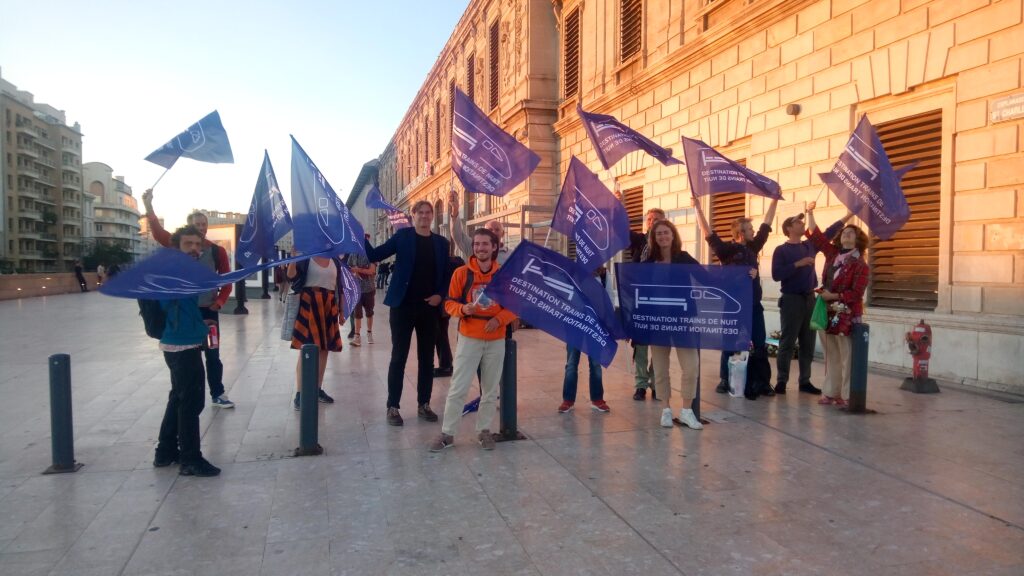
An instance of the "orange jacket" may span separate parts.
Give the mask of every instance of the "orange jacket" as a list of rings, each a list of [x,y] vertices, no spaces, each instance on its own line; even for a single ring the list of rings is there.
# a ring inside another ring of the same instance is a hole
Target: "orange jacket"
[[[496,340],[505,338],[505,332],[502,328],[515,319],[515,315],[502,307],[485,296],[482,296],[483,300],[491,302],[487,307],[479,308],[472,316],[465,316],[462,311],[462,304],[475,302],[500,267],[495,261],[487,273],[481,272],[476,256],[471,256],[468,264],[455,270],[450,283],[448,297],[445,302],[445,308],[449,315],[460,319],[459,328],[460,334],[482,340]],[[499,323],[499,328],[489,333],[484,328],[491,318],[496,318]],[[473,276],[473,283],[464,302],[463,297],[469,270]]]

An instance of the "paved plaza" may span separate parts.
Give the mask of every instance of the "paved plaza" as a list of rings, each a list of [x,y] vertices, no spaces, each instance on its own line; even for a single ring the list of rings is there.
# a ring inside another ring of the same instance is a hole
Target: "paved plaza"
[[[473,417],[465,419],[454,449],[435,455],[424,449],[440,427],[415,418],[413,370],[408,370],[401,429],[385,425],[386,372],[390,349],[386,307],[380,306],[373,344],[331,355],[325,386],[338,403],[320,407],[322,457],[294,458],[300,416],[290,408],[297,353],[278,339],[281,305],[275,300],[251,300],[249,316],[222,316],[222,345],[227,393],[238,405],[234,410],[206,408],[202,416],[202,451],[224,473],[218,478],[179,477],[176,468],[153,469],[151,460],[170,380],[155,341],[145,336],[135,302],[89,293],[0,302],[0,575],[232,575],[462,574],[739,575],[759,574],[1024,575],[1024,399],[975,393],[946,385],[938,395],[916,395],[898,390],[899,378],[871,374],[867,404],[877,415],[850,415],[816,404],[817,397],[794,393],[752,402],[716,394],[718,353],[703,353],[703,415],[711,421],[702,432],[658,427],[659,403],[633,401],[628,347],[623,346],[604,379],[610,414],[590,411],[584,365],[576,411],[558,415],[565,350],[559,342],[536,330],[519,332],[519,419],[527,440],[503,444],[486,453],[472,440]],[[77,474],[42,476],[50,457],[46,356],[61,351],[72,357],[76,459],[86,464]],[[449,379],[438,379],[432,405],[440,413]],[[822,380],[823,364],[815,362],[815,383]]]

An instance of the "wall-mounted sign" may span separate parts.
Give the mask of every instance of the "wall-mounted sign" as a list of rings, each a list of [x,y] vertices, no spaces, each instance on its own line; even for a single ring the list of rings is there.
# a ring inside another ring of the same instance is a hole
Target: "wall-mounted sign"
[[[992,123],[996,123],[1006,121],[1018,119],[1024,117],[1024,93],[1009,96],[993,101],[991,108],[990,118]]]

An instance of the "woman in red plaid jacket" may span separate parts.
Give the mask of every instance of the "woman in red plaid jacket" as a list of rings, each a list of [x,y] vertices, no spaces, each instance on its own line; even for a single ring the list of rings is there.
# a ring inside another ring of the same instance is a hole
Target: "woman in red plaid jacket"
[[[826,381],[819,404],[846,407],[849,397],[852,346],[850,336],[853,324],[861,322],[864,295],[869,282],[869,268],[863,256],[868,244],[868,235],[856,225],[847,225],[831,243],[818,228],[812,225],[811,239],[826,258],[820,295],[828,305],[828,323],[823,338],[826,361]]]

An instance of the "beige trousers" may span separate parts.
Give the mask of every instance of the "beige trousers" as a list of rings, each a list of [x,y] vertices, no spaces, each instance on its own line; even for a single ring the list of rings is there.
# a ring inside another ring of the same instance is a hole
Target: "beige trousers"
[[[826,368],[826,377],[823,389],[823,395],[833,398],[849,399],[850,391],[852,344],[850,336],[837,335],[822,333],[825,352]]]
[[[659,399],[665,401],[668,406],[671,394],[671,387],[669,367],[670,363],[670,353],[674,352],[682,369],[681,392],[684,407],[689,408],[688,402],[694,398],[698,374],[699,354],[698,349],[684,348],[679,348],[651,345],[649,348],[654,370],[655,389]]]
[[[443,434],[454,436],[459,424],[467,395],[479,367],[481,374],[482,395],[477,414],[476,428],[478,432],[490,429],[496,409],[499,385],[503,366],[505,347],[505,339],[485,340],[474,338],[459,334],[453,365],[453,373],[446,401],[441,430]]]

